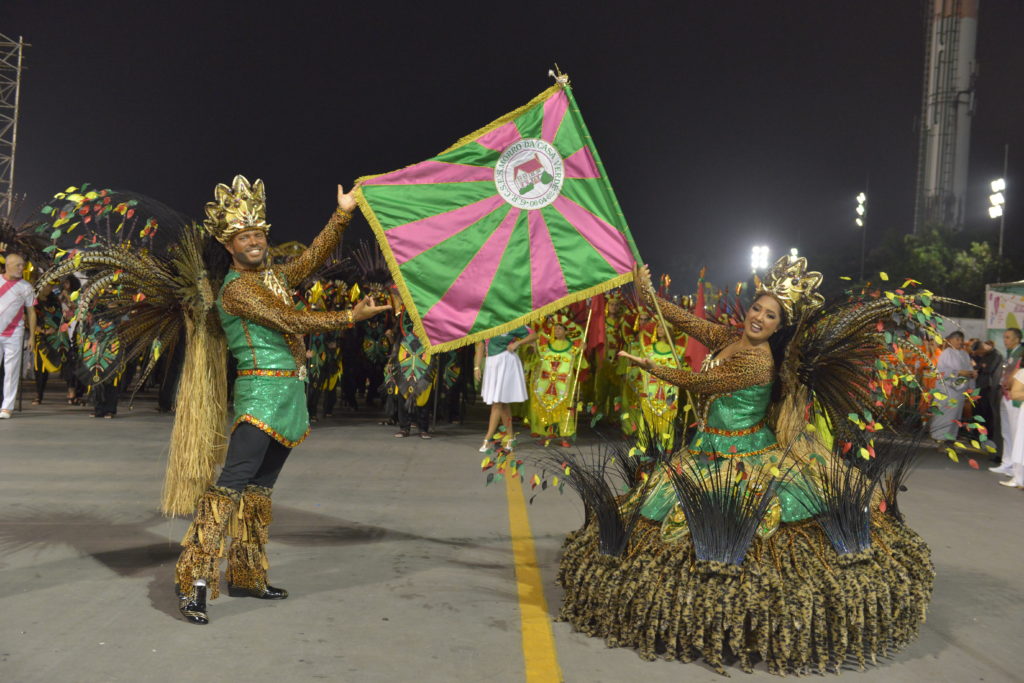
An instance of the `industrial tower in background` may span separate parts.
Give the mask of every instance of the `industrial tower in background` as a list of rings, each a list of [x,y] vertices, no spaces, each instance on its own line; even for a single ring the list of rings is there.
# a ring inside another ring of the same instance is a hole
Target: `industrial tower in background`
[[[963,229],[968,182],[968,163],[970,140],[970,126],[974,108],[975,79],[977,72],[975,57],[979,0],[929,0],[925,38],[925,62],[914,224],[915,234],[930,226],[953,231]]]
[[[20,36],[16,41],[0,33],[0,219],[9,217],[14,204],[14,177],[21,78],[24,48],[28,46]]]

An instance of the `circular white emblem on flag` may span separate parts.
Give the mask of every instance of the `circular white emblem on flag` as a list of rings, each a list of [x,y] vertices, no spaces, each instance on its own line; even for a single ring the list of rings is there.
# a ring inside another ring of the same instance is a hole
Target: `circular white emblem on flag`
[[[499,194],[508,203],[520,209],[539,209],[552,203],[560,193],[564,179],[563,160],[555,148],[549,143],[540,139],[522,139],[507,147],[500,156],[494,169],[495,183]]]

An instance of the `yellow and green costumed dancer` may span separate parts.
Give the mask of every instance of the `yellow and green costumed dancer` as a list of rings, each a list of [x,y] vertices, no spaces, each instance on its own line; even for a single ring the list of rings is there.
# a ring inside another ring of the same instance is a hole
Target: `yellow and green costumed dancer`
[[[583,352],[582,330],[565,312],[547,317],[539,332],[537,359],[530,371],[528,384],[530,393],[528,415],[531,431],[536,434],[567,439],[575,436],[577,417],[573,408],[574,396],[578,391],[581,371],[589,367]]]
[[[617,403],[622,401],[623,380],[618,352],[624,349],[626,318],[623,308],[622,294],[617,290],[606,295],[605,312],[605,344],[595,358],[594,389],[594,400],[598,411],[605,416],[612,416],[617,411]]]
[[[665,449],[673,448],[675,427],[674,422],[679,410],[680,390],[677,385],[660,377],[655,373],[645,372],[636,365],[627,368],[626,375],[630,384],[629,394],[633,403],[622,415],[623,428],[626,434],[640,432],[642,436],[649,434],[660,440]],[[653,364],[664,368],[677,369],[677,357],[682,367],[679,371],[684,373],[689,372],[689,367],[685,362],[686,335],[679,335],[669,341],[654,320],[648,319],[639,328],[630,349],[631,354],[649,358]]]

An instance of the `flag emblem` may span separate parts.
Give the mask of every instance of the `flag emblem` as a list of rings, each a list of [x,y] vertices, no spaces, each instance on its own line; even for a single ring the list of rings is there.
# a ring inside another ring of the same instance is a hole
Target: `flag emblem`
[[[521,209],[539,209],[549,205],[559,196],[564,178],[564,166],[562,158],[552,144],[540,139],[523,139],[507,147],[500,155],[494,169],[495,182],[499,194],[508,204]]]

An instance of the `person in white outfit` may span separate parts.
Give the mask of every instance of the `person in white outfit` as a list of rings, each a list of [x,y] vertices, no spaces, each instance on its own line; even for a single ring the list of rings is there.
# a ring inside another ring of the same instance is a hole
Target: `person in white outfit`
[[[1010,384],[1009,396],[1011,403],[1011,418],[1016,423],[1013,431],[1014,437],[1008,448],[1009,452],[1011,469],[1011,478],[1007,480],[998,482],[1002,485],[1020,489],[1024,489],[1024,438],[1020,438],[1024,431],[1024,407],[1020,407],[1021,402],[1024,401],[1024,369],[1018,369],[1014,375]]]
[[[26,342],[25,331],[25,321],[27,321],[29,330],[28,340],[34,339],[36,330],[36,316],[34,307],[37,303],[33,286],[23,280],[25,260],[20,254],[12,252],[5,255],[5,270],[0,282],[0,351],[2,351],[4,375],[2,404],[0,404],[0,419],[7,419],[11,418],[20,378],[23,350]]]
[[[474,377],[478,382],[482,378],[482,396],[485,402],[491,406],[489,426],[480,451],[485,453],[490,447],[490,442],[498,428],[503,423],[510,440],[512,433],[512,422],[511,403],[519,403],[528,399],[524,370],[516,349],[535,340],[538,334],[523,326],[477,344],[474,365]],[[483,366],[486,351],[486,362]]]
[[[970,357],[963,348],[964,336],[962,332],[956,330],[946,338],[947,346],[940,354],[936,367],[939,378],[936,389],[947,397],[937,403],[940,412],[932,416],[929,427],[931,436],[941,446],[956,440],[959,428],[956,422],[961,419],[964,405],[964,393],[970,390],[973,379],[977,375]]]
[[[1011,457],[1016,434],[1018,408],[1014,406],[1009,394],[1012,382],[1017,371],[1021,366],[1021,359],[1024,348],[1021,330],[1016,328],[1009,328],[1003,334],[1004,345],[1007,351],[1005,360],[1002,365],[1000,383],[1000,434],[1002,438],[1002,452],[1000,465],[988,468],[992,472],[1010,476],[1013,472]]]

